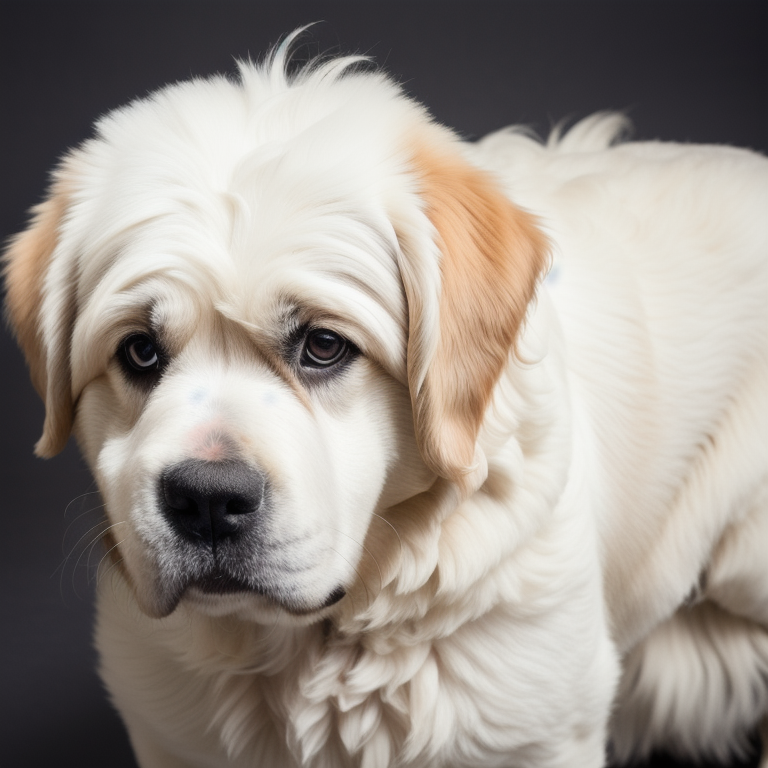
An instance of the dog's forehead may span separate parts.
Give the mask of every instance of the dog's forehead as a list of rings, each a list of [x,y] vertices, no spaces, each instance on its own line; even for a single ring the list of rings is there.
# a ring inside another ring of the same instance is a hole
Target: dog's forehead
[[[286,232],[285,226],[325,214],[362,218],[373,208],[380,208],[394,186],[403,183],[408,128],[424,116],[385,79],[369,77],[291,84],[284,80],[274,83],[259,68],[247,69],[240,84],[217,78],[173,86],[112,113],[98,123],[96,138],[85,145],[88,168],[82,203],[103,226],[104,219],[97,214],[109,207],[114,229],[160,216],[188,211],[209,225],[225,218],[234,226],[245,224],[247,233],[263,240]]]
[[[130,306],[127,293],[146,306],[166,296],[170,284],[183,287],[231,318],[258,325],[281,298],[337,314],[366,328],[378,339],[391,337],[393,349],[404,339],[407,311],[397,264],[398,241],[387,211],[388,202],[409,186],[401,135],[403,127],[388,129],[393,113],[408,111],[410,104],[383,80],[377,85],[368,78],[361,84],[343,80],[326,89],[293,87],[270,93],[263,82],[235,84],[222,79],[182,85],[113,113],[100,124],[97,137],[84,147],[86,179],[75,199],[79,214],[70,220],[82,228],[72,235],[88,247],[81,249],[80,280],[83,314],[81,326],[96,327],[115,315],[115,306]],[[372,114],[378,104],[381,120]]]

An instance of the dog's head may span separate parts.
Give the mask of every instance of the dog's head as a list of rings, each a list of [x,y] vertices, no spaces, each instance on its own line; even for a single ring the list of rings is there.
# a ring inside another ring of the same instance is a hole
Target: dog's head
[[[162,617],[181,599],[212,612],[267,605],[314,616],[343,597],[352,584],[373,522],[442,482],[466,495],[482,484],[486,463],[476,439],[493,389],[509,357],[545,260],[545,243],[530,217],[511,205],[492,178],[466,161],[460,143],[381,75],[345,71],[349,60],[315,67],[288,79],[281,56],[264,68],[244,64],[238,84],[222,78],[173,86],[101,119],[95,137],[67,156],[54,174],[49,196],[7,251],[7,309],[47,412],[37,454],[49,457],[61,449],[73,427],[105,500],[115,554],[145,612]],[[412,514],[428,514],[429,504],[420,504]]]

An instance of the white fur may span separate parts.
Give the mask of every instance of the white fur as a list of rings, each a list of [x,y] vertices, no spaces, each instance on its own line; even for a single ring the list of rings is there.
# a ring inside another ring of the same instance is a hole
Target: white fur
[[[553,271],[539,289],[478,435],[476,477],[488,477],[469,499],[427,467],[416,447],[406,366],[408,319],[400,252],[408,241],[424,302],[421,346],[430,352],[439,334],[440,257],[407,150],[409,138],[429,117],[380,74],[342,74],[347,60],[311,69],[289,82],[281,53],[270,67],[242,66],[239,83],[219,78],[176,85],[107,116],[70,163],[70,198],[45,278],[39,325],[49,361],[68,345],[61,314],[76,304],[70,355],[76,434],[103,494],[120,565],[105,565],[99,582],[97,639],[103,675],[143,768],[234,766],[598,768],[604,764],[611,710],[623,661],[611,732],[617,756],[630,759],[661,745],[689,754],[727,754],[768,713],[767,260],[768,162],[736,149],[643,143],[610,146],[623,126],[617,117],[598,115],[545,145],[512,130],[454,150],[495,175],[513,202],[534,213],[553,244]],[[340,582],[348,595],[333,607],[296,617],[257,594],[215,596],[192,591],[165,617],[158,584],[174,580],[173,537],[153,498],[161,468],[182,459],[229,452],[232,444],[270,475],[280,514],[268,523],[275,548],[263,554],[278,579],[315,606]],[[280,334],[290,313],[332,324],[363,352],[341,381],[297,395],[258,351]],[[168,333],[173,362],[151,395],[128,385],[114,357],[121,340],[148,320]],[[283,571],[286,557],[302,568]]]

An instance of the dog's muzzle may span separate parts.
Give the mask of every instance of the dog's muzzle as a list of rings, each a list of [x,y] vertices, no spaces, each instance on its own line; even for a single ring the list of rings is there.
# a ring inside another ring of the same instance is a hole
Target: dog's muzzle
[[[158,503],[161,514],[167,521],[175,539],[174,544],[163,552],[162,560],[165,564],[161,590],[165,596],[166,612],[172,609],[190,587],[211,595],[244,592],[266,594],[273,590],[267,589],[258,564],[268,560],[269,537],[265,530],[268,513],[266,497],[268,493],[265,475],[258,469],[240,460],[211,461],[189,459],[165,468],[159,478]]]
[[[166,468],[160,475],[157,496],[159,510],[171,529],[173,540],[163,551],[159,560],[162,564],[157,615],[168,615],[190,588],[212,596],[240,593],[257,594],[295,614],[303,614],[329,607],[343,598],[346,592],[341,586],[331,589],[325,597],[308,599],[295,579],[307,568],[301,557],[271,532],[274,511],[267,476],[260,469],[241,460],[208,461],[197,459],[188,459]]]

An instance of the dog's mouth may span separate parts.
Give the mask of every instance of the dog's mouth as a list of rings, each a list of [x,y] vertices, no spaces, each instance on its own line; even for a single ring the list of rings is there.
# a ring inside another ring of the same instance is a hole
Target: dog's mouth
[[[225,573],[217,568],[210,573],[203,577],[199,577],[191,580],[186,589],[194,589],[205,594],[214,595],[224,595],[240,593],[251,593],[263,596],[267,596],[265,590],[259,586],[254,586],[243,580]]]
[[[274,602],[275,600],[270,591],[258,586],[254,586],[236,577],[223,573],[218,569],[204,578],[197,579],[190,583],[189,587],[207,595],[253,594],[258,595]],[[279,601],[282,607],[290,612],[304,614],[330,607],[336,604],[346,595],[346,590],[340,586],[333,590],[323,602],[316,608],[299,608],[291,603],[287,603],[284,599]]]
[[[173,613],[183,599],[188,598],[194,603],[201,603],[210,608],[224,609],[231,598],[254,599],[266,606],[279,609],[295,616],[308,616],[315,613],[319,614],[341,601],[346,595],[346,589],[342,586],[338,586],[331,590],[325,598],[317,601],[309,601],[296,592],[285,587],[266,587],[231,574],[216,566],[202,574],[192,574],[183,580],[178,572],[172,582],[165,584],[158,592],[158,599],[150,612],[158,618],[162,618]]]

